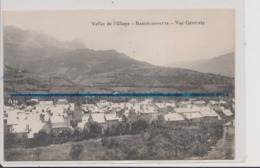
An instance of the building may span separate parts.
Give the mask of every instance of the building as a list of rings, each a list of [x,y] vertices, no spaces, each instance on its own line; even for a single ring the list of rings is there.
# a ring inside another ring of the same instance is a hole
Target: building
[[[194,105],[200,107],[205,107],[206,106],[206,102],[202,100],[198,101],[194,101],[193,104]]]
[[[40,131],[42,128],[43,130],[44,125],[47,124],[51,124],[49,123],[50,119],[50,118],[48,114],[45,115],[49,117],[47,117],[46,116],[46,121],[47,119],[48,118],[48,122],[46,123],[41,121],[41,120],[38,114],[30,114],[28,117],[29,129],[28,138],[31,139],[29,138],[34,138],[34,135]]]
[[[151,122],[157,120],[158,120],[158,112],[152,105],[148,105],[144,107],[143,107],[141,112],[140,115],[144,117],[145,119],[149,119],[147,120]]]
[[[185,123],[185,120],[183,116],[177,113],[173,113],[172,112],[165,114],[164,117],[165,122],[168,123],[176,125],[180,125]]]
[[[221,121],[222,119],[216,112],[215,110],[210,108],[211,107],[204,106],[206,107],[194,106],[193,105],[193,109],[195,109],[200,112],[203,117],[203,121],[206,122],[210,123],[215,121],[217,120]]]
[[[79,101],[75,103],[74,106],[73,119],[77,122],[81,122],[82,121],[82,117],[83,113],[82,105]]]
[[[227,109],[223,109],[222,111],[225,115],[226,117],[230,117],[234,114],[230,111],[232,110]]]
[[[39,100],[37,99],[31,99],[26,101],[27,105],[35,105],[39,103]]]
[[[226,101],[222,100],[220,100],[219,103],[220,105],[224,106],[228,103]]]
[[[175,103],[155,103],[156,106],[160,112],[167,113],[171,111],[172,111],[175,106]]]
[[[50,107],[54,105],[53,102],[54,101],[39,101],[39,106]]]
[[[112,113],[110,114],[105,114],[105,121],[106,121],[108,125],[112,125],[118,122],[119,120],[119,119],[116,114],[117,113]]]
[[[66,123],[63,117],[64,116],[52,116],[50,119],[51,127],[54,131],[54,128],[56,130],[60,130],[67,127]]]
[[[97,122],[98,124],[103,125],[106,123],[105,118],[105,117],[104,113],[91,113],[89,117],[89,122],[94,123],[92,122]]]
[[[227,140],[230,139],[234,138],[235,132],[235,124],[234,120],[231,121],[223,125],[223,139]]]
[[[203,119],[203,117],[200,112],[193,112],[191,113],[183,113],[183,115],[187,118],[188,122],[188,123],[192,124],[196,124],[195,125],[200,123]]]
[[[64,105],[68,103],[66,99],[58,99],[56,104],[60,105]]]
[[[59,116],[63,115],[63,114],[65,111],[64,107],[61,105],[55,105],[57,106],[53,106],[49,107],[47,111],[51,114],[57,116],[55,115],[59,115]]]
[[[187,108],[190,104],[191,106],[191,101],[182,101],[178,103],[179,108]]]
[[[82,117],[82,121],[78,123],[78,127],[82,129],[84,129],[85,125],[89,122],[90,114],[84,114]]]

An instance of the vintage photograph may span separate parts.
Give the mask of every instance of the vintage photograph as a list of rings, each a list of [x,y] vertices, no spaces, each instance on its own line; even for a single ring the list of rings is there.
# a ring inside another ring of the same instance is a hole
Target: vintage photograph
[[[235,9],[186,9],[152,10],[45,10],[3,11],[3,20],[4,100],[3,115],[4,161],[73,161],[134,160],[235,160],[235,154],[235,13]]]

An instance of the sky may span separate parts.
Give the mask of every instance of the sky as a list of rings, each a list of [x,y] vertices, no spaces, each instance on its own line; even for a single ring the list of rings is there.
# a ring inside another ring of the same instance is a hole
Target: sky
[[[42,11],[5,11],[3,21],[5,25],[13,25],[26,30],[35,30],[43,32],[62,41],[71,41],[76,38],[82,39],[88,48],[96,50],[115,50],[123,53],[137,60],[148,62],[155,65],[166,65],[173,62],[186,61],[201,59],[210,58],[231,52],[234,52],[235,44],[235,11],[232,9],[187,9],[183,10],[179,9],[173,10],[100,10]],[[91,22],[109,22],[113,23],[115,21],[134,23],[134,25],[126,26],[93,26]],[[139,26],[135,25],[136,21],[141,22],[169,22],[169,26],[162,25],[144,26]],[[185,21],[203,21],[205,25],[186,25]],[[176,25],[174,21],[184,22],[184,25]]]

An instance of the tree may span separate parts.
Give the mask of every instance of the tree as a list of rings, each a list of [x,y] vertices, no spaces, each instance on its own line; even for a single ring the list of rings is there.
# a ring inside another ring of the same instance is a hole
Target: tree
[[[141,133],[141,131],[145,131],[149,128],[150,124],[149,122],[143,119],[140,119],[132,123],[132,127],[131,129],[132,133],[137,134]]]
[[[78,123],[77,122],[76,120],[72,120],[71,119],[70,124],[73,128],[76,128]]]
[[[35,134],[33,139],[32,141],[28,141],[28,145],[31,147],[38,146],[45,146],[49,144],[50,142],[50,138],[49,133],[48,135],[45,131],[41,130],[39,132]]]
[[[83,152],[84,146],[83,145],[79,143],[80,144],[72,144],[71,147],[70,156],[72,160],[79,160],[81,155]]]
[[[125,114],[123,114],[122,119],[123,122],[128,122],[128,119]]]
[[[7,148],[11,146],[15,141],[14,141],[15,139],[15,135],[11,133],[9,134],[4,135],[5,138],[4,143],[5,148]]]
[[[88,125],[89,130],[89,134],[91,138],[95,138],[100,136],[102,132],[102,128],[97,122],[93,122],[95,123],[90,123],[92,124]]]

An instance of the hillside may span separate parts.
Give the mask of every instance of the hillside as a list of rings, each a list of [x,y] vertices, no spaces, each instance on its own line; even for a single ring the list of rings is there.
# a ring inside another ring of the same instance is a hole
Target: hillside
[[[223,55],[219,56],[209,59],[204,59],[192,61],[180,62],[175,62],[168,65],[166,66],[171,67],[175,67],[189,69],[201,72],[207,73],[211,73],[221,75],[223,76],[234,77],[235,69],[234,64],[235,66],[235,62],[234,53],[230,53]]]
[[[69,42],[63,42],[41,32],[34,31],[30,30],[23,30],[17,27],[13,26],[5,26],[3,31],[4,33],[4,60],[6,65],[12,66],[18,68],[23,68],[24,65],[40,59],[57,57],[71,50],[81,48],[85,48],[85,44],[79,39],[75,39]]]
[[[227,77],[179,68],[172,68],[156,66],[148,63],[135,60],[125,54],[112,50],[93,50],[86,48],[78,48],[67,42],[61,42],[45,34],[39,34],[32,31],[22,31],[18,28],[10,27],[12,34],[5,30],[5,50],[4,54],[5,62],[5,92],[27,92],[36,93],[40,92],[53,93],[76,92],[76,91],[93,93],[122,92],[158,92],[162,93],[177,92],[226,92],[233,93],[234,89],[234,79]],[[16,44],[11,48],[7,49],[14,40]],[[28,45],[28,40],[24,39],[30,39],[34,45]],[[21,37],[14,36],[17,32]],[[42,41],[36,40],[41,36]],[[52,47],[55,51],[48,49]],[[19,66],[16,65],[19,61]],[[35,52],[39,54],[33,54]]]

